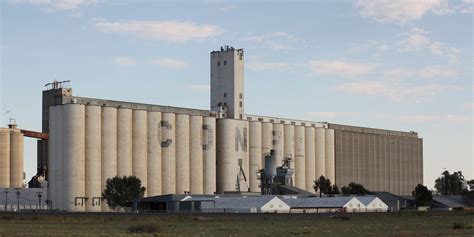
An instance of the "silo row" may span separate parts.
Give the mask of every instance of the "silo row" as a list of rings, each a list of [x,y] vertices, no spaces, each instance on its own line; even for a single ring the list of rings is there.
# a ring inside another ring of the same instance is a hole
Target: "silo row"
[[[68,104],[50,107],[50,118],[49,167],[48,176],[50,188],[49,194],[55,208],[71,211],[105,211],[109,210],[105,203],[101,205],[101,194],[105,187],[106,180],[117,175],[122,176],[135,175],[142,181],[142,185],[147,188],[146,195],[151,196],[163,194],[189,192],[198,194],[207,193],[214,193],[216,189],[215,154],[215,118],[121,108],[91,105]]]
[[[20,130],[16,129],[4,128],[0,128],[0,188],[7,188],[11,187],[14,188],[18,187],[22,187],[23,183],[23,145],[24,137]]]
[[[276,160],[278,167],[282,164],[284,157],[292,157],[291,167],[295,169],[293,185],[309,191],[314,191],[313,186],[313,181],[317,178],[322,175],[330,179],[333,184],[335,182],[334,173],[334,130],[320,127],[307,127],[299,125],[253,121],[246,121],[227,119],[219,119],[217,123],[218,133],[217,137],[219,141],[217,149],[218,165],[218,192],[231,191],[237,191],[240,185],[240,191],[244,191],[238,175],[240,171],[238,160],[242,159],[244,167],[243,168],[248,179],[248,184],[251,192],[260,192],[259,186],[260,180],[257,179],[257,171],[265,167],[265,156],[270,154],[271,149],[275,150]],[[247,141],[240,141],[245,135],[248,128],[248,149],[249,150],[241,150],[241,143],[247,144]],[[248,164],[245,162],[248,158]]]

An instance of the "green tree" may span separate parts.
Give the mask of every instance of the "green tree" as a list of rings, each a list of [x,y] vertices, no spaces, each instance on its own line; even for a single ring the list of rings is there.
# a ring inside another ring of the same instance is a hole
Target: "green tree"
[[[440,177],[435,180],[435,189],[436,189],[438,193],[440,193],[444,195],[461,195],[463,192],[463,184],[465,181],[464,177],[461,171],[455,172],[451,174],[450,174],[448,170],[444,171]]]
[[[335,184],[331,186],[331,194],[334,194],[332,195],[336,194],[340,194],[340,191],[337,185],[336,186]]]
[[[415,189],[412,193],[412,197],[413,195],[417,204],[417,205],[422,206],[429,205],[433,198],[432,193],[427,187],[422,185],[423,184],[418,184],[415,188]]]
[[[321,198],[323,194],[329,194],[331,197],[332,195],[331,183],[329,179],[326,179],[322,174],[318,179],[314,181],[314,183],[313,187],[316,193],[319,189],[320,195]]]
[[[124,177],[115,176],[115,177],[107,179],[106,184],[105,190],[103,191],[102,196],[107,202],[108,206],[114,210],[125,207],[130,207],[132,200],[136,198],[143,197],[146,189],[141,184],[141,180],[135,176],[122,176]]]
[[[345,186],[342,187],[341,190],[344,196],[352,195],[364,195],[368,193],[369,192],[362,184],[354,183],[356,182],[351,182],[347,187]]]

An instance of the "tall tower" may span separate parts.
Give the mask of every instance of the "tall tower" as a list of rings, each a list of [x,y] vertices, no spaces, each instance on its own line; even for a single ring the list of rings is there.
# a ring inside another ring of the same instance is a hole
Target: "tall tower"
[[[221,112],[222,117],[237,119],[241,119],[244,112],[244,70],[243,49],[236,49],[232,47],[227,46],[221,47],[220,51],[215,51],[211,52],[211,111]]]

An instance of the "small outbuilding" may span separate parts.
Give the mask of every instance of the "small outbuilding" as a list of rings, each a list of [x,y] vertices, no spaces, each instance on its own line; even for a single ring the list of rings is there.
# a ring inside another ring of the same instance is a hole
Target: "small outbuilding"
[[[375,196],[358,196],[356,197],[364,206],[364,212],[387,212],[389,208],[387,204],[386,204],[379,198]]]

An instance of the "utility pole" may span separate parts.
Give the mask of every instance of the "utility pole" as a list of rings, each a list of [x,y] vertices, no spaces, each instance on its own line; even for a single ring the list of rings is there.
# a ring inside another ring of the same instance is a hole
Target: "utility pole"
[[[9,191],[7,187],[4,191],[5,195],[5,211],[7,211],[8,197],[8,195]]]
[[[16,193],[15,191],[17,198],[17,211],[20,211],[20,193],[21,195],[20,190],[20,188],[14,188],[16,189]]]

